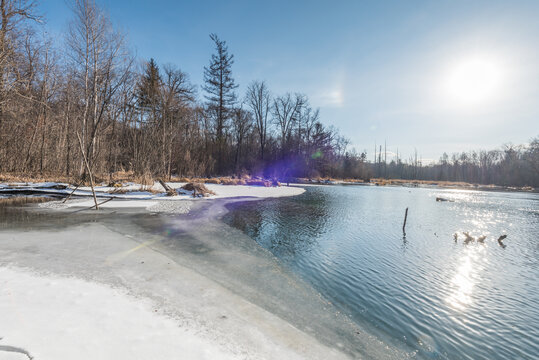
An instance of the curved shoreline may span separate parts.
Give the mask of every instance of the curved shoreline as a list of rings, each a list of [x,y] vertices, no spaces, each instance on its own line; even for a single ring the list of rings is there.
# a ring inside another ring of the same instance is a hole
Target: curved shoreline
[[[122,228],[100,223],[72,225],[55,233],[35,231],[0,231],[0,270],[7,269],[21,275],[19,285],[24,284],[26,279],[36,284],[52,282],[66,285],[61,292],[68,292],[70,280],[84,281],[80,288],[97,285],[107,289],[100,289],[122,303],[146,301],[157,309],[155,322],[174,320],[182,330],[200,337],[199,341],[208,343],[212,353],[209,358],[282,358],[337,359],[353,357],[346,345],[337,343],[332,336],[320,334],[311,321],[315,319],[322,324],[332,324],[331,314],[323,309],[323,300],[312,301],[313,293],[302,294],[303,285],[285,273],[260,249],[253,250],[253,241],[236,237],[235,229],[229,229],[233,234],[221,234],[222,229],[215,226],[215,219],[223,214],[225,203],[255,199],[231,197],[218,201],[209,200],[200,202],[189,213],[179,216],[165,216],[167,236],[155,231],[141,234],[128,223]],[[389,349],[374,338],[368,338],[369,348],[355,354],[365,358],[401,358],[413,355]],[[47,350],[27,337],[24,341],[5,335],[8,330],[0,326],[0,336],[27,350],[32,354]],[[313,310],[321,312],[310,319],[291,319],[287,313],[293,312],[280,298],[298,302],[300,316],[307,317]],[[71,311],[73,322],[85,311],[76,308],[73,301],[72,308],[65,304],[60,308]],[[288,292],[282,287],[284,281],[301,295]],[[39,309],[38,303],[27,303],[27,311]],[[268,282],[269,289],[259,289],[259,281]],[[95,322],[92,332],[99,336],[99,322]],[[147,219],[147,210],[143,210],[137,219]],[[195,351],[191,358],[207,358]],[[238,257],[246,261],[239,266],[234,261]],[[358,342],[360,336],[370,337],[367,333],[358,332]],[[259,274],[250,274],[254,268],[260,268]],[[54,307],[55,299],[48,299],[47,303]],[[138,331],[147,332],[146,323]],[[125,314],[124,318],[128,319],[136,315]],[[182,345],[191,341],[188,335]],[[83,214],[95,213],[86,210]],[[231,244],[229,238],[235,238]]]

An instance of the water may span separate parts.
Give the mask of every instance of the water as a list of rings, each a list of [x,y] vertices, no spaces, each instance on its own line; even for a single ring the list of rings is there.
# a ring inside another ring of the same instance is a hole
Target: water
[[[314,288],[356,322],[389,343],[402,343],[418,351],[421,356],[437,359],[537,359],[539,349],[539,194],[507,193],[395,187],[339,186],[311,187],[301,196],[228,205],[231,211],[222,220],[239,229],[270,251],[287,267],[312,284]],[[484,245],[477,242],[464,244],[463,230],[474,236],[487,235]],[[406,206],[409,210],[405,238],[401,230]],[[506,247],[502,248],[495,239],[507,233]],[[445,197],[453,202],[435,202],[436,197]],[[459,237],[456,243],[452,235],[457,232]]]

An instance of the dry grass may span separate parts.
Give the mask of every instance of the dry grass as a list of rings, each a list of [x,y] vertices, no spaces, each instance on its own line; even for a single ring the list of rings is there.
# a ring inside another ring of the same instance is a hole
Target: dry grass
[[[215,195],[215,193],[207,188],[204,184],[200,183],[188,183],[180,188],[189,191],[193,191],[193,197],[199,196],[203,196],[206,197],[210,195]]]
[[[274,186],[274,183],[274,182],[268,180],[256,179],[249,179],[251,180],[246,180],[246,184],[248,185],[255,186],[259,186],[270,187]],[[275,185],[276,186],[280,186],[280,183],[279,185]],[[278,182],[275,183],[278,184]]]
[[[138,184],[150,186],[154,186],[152,185],[156,182],[155,181],[150,173],[145,173],[135,178],[134,177],[134,182]]]
[[[361,179],[356,179],[346,178],[348,179],[343,179],[344,182],[351,183],[364,183],[365,181]]]
[[[206,179],[205,183],[212,184],[220,184],[221,182],[219,178],[212,178],[210,179]]]
[[[238,180],[236,179],[225,178],[220,180],[222,185],[237,185]]]
[[[55,200],[54,198],[48,197],[42,197],[22,196],[15,196],[17,197],[4,198],[0,198],[0,206],[19,206],[28,204],[39,203]]]
[[[40,175],[37,174],[31,175],[20,173],[5,173],[0,175],[0,182],[25,183],[48,182],[69,183],[73,183],[75,182],[73,178],[67,176],[49,175],[46,174]]]
[[[246,180],[242,179],[238,179],[224,178],[225,179],[221,179],[221,184],[224,185],[245,185],[247,184]]]
[[[369,182],[379,185],[414,185],[412,186],[426,185],[444,187],[472,188],[501,188],[500,186],[492,185],[488,185],[474,184],[465,182],[445,181],[423,180],[415,180],[395,179],[391,179],[373,178]]]
[[[164,192],[162,190],[158,190],[153,188],[153,183],[150,185],[141,185],[139,189],[135,191],[145,192],[149,192],[153,194],[157,194],[162,193]]]

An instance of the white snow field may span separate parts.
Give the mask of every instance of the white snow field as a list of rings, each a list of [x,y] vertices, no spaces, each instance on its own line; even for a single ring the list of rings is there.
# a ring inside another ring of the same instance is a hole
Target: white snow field
[[[51,275],[43,276],[25,270],[9,268],[0,268],[0,313],[2,317],[0,324],[0,333],[4,336],[0,343],[23,349],[35,359],[173,359],[179,356],[188,359],[234,359],[232,352],[222,348],[188,328],[182,327],[172,318],[158,313],[150,301],[130,297],[126,292],[104,285],[73,278],[60,277]],[[0,347],[0,359],[5,356]],[[13,357],[15,352],[24,355],[17,351],[10,351]]]
[[[165,255],[148,247],[153,240],[141,243],[98,224],[87,224],[56,231],[0,231],[0,343],[0,359],[28,359],[23,353],[2,351],[2,346],[25,350],[34,360],[93,359],[107,360],[130,359],[345,359],[345,355],[324,345],[277,316],[259,307],[204,276],[173,261]]]
[[[302,188],[297,186],[267,187],[260,186],[236,185],[204,184],[207,188],[216,194],[203,198],[193,198],[191,192],[180,190],[180,195],[168,197],[165,193],[157,193],[141,190],[142,186],[138,184],[126,184],[120,189],[130,191],[124,194],[118,194],[112,193],[116,188],[105,186],[95,186],[98,202],[103,202],[103,198],[114,197],[114,199],[99,206],[106,209],[127,208],[144,208],[154,212],[187,213],[190,207],[190,201],[205,199],[218,199],[240,197],[263,198],[274,198],[299,195],[306,191]],[[72,207],[83,208],[88,208],[94,205],[90,187],[81,187],[73,193],[79,196],[87,196],[87,199],[72,199],[64,203],[60,201],[47,202],[40,205],[41,207],[59,209],[64,209]],[[44,187],[60,185],[56,183],[41,183],[37,184],[17,184],[23,189],[41,190],[49,193],[68,194],[72,192],[72,188],[53,190]],[[165,191],[157,181],[153,186],[149,187],[148,190]],[[166,183],[174,189],[179,189],[186,183]],[[3,188],[7,188],[7,184],[0,184]],[[174,203],[165,204],[166,201],[174,201]],[[180,203],[179,200],[188,202]]]

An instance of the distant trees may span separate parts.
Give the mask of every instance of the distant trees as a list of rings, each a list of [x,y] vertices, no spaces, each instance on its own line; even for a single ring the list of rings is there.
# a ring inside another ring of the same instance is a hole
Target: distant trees
[[[456,153],[449,156],[445,152],[437,163],[425,165],[413,158],[405,163],[401,159],[393,160],[389,163],[385,163],[387,173],[385,177],[390,178],[417,180],[452,181],[482,184],[494,184],[506,186],[526,186],[539,187],[539,136],[530,140],[530,144],[516,146],[508,144],[497,150],[485,150]],[[373,176],[382,177],[380,167],[372,165]]]
[[[297,177],[331,177],[368,179],[372,177],[458,181],[516,186],[539,186],[539,138],[532,139],[529,144],[520,146],[506,145],[502,149],[443,155],[439,162],[424,166],[417,153],[405,162],[399,157],[388,163],[382,148],[376,149],[373,163],[367,161],[367,153],[348,148],[348,142],[335,128],[324,125],[320,111],[311,105],[305,94],[290,92],[274,96],[265,81],[256,80],[247,85],[245,94],[240,94],[231,72],[234,59],[225,42],[213,34],[209,35],[216,49],[205,69],[201,97],[185,72],[173,64],[158,65],[158,61],[151,59],[136,66],[123,35],[117,31],[104,11],[92,0],[71,0],[73,19],[68,29],[65,44],[58,48],[45,36],[39,35],[39,17],[35,12],[35,2],[27,0],[0,0],[0,171],[62,175],[75,179],[85,179],[88,174],[84,158],[88,159],[88,168],[102,180],[119,171],[127,171],[149,181],[153,177],[235,175],[249,174],[282,178]]]

